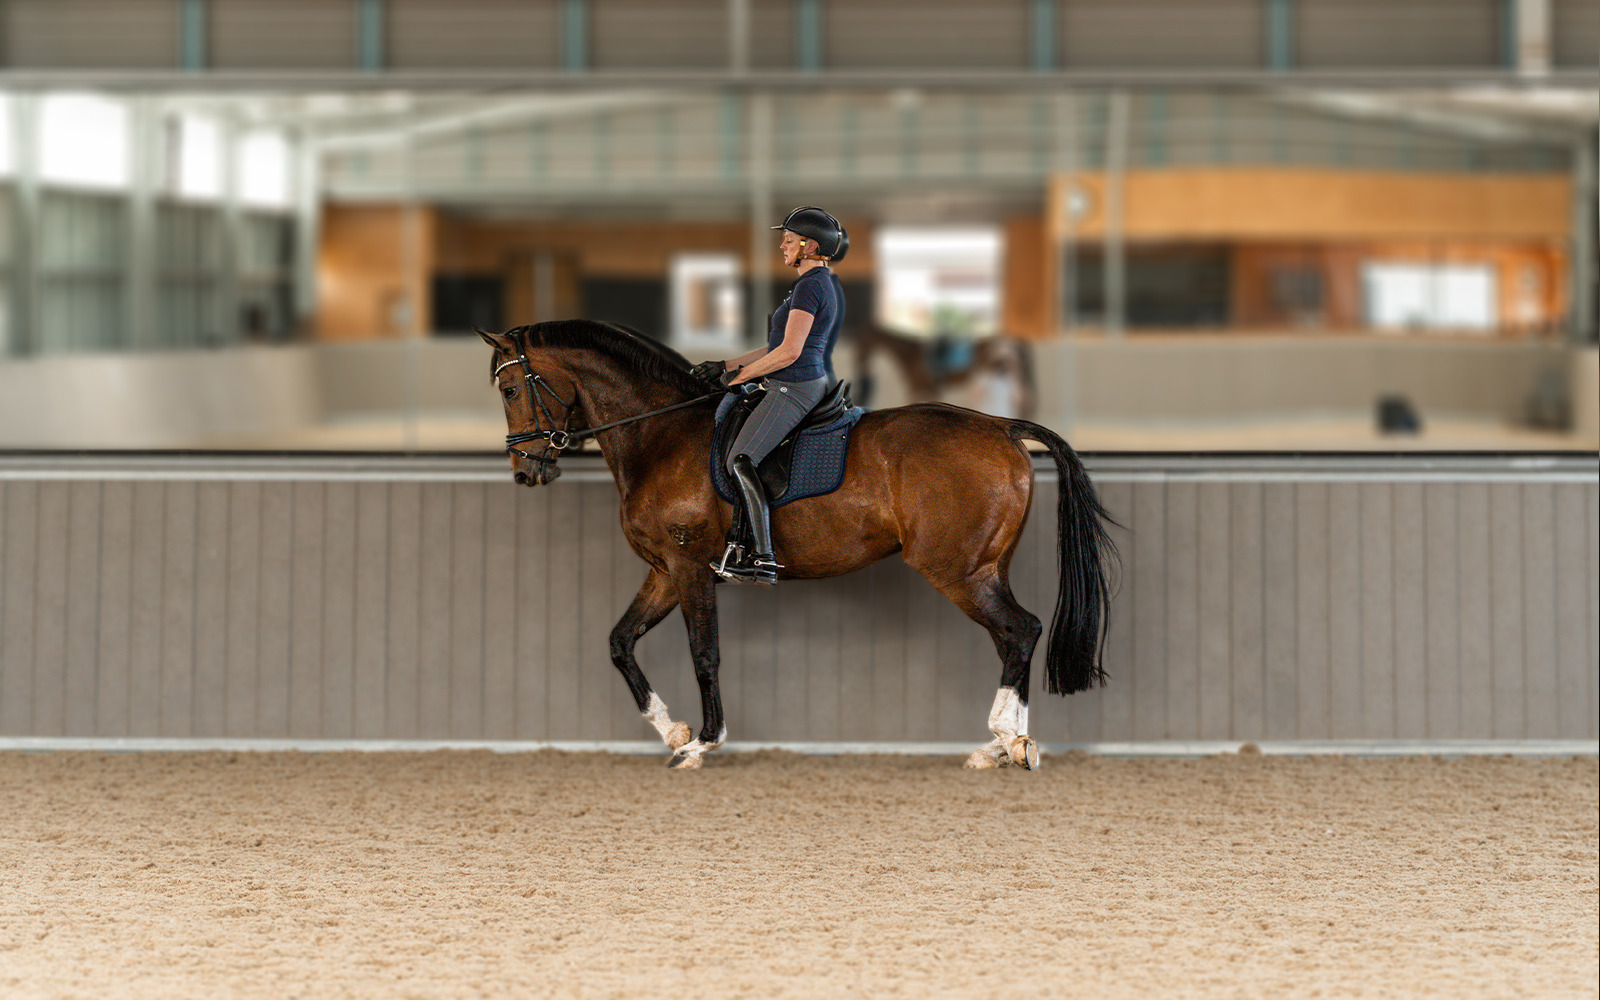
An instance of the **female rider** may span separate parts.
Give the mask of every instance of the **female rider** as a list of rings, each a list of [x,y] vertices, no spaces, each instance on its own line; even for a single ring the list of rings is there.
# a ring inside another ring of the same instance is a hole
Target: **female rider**
[[[833,384],[831,355],[845,314],[841,284],[827,265],[842,258],[848,250],[848,236],[835,217],[814,206],[794,209],[776,229],[784,231],[779,247],[785,265],[800,272],[788,295],[771,316],[767,346],[730,360],[707,362],[695,368],[696,374],[731,388],[760,378],[767,391],[734,440],[726,472],[739,491],[755,551],[745,554],[730,533],[728,554],[712,568],[727,580],[775,585],[779,566],[773,554],[768,501],[755,471],[763,459],[799,424]]]

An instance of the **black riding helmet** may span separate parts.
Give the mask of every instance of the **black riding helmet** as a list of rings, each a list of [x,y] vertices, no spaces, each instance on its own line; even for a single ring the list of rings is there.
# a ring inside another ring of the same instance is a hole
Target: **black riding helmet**
[[[850,245],[848,235],[839,221],[822,209],[812,206],[804,206],[792,210],[781,224],[770,229],[788,231],[817,242],[819,255],[833,261],[844,259]]]

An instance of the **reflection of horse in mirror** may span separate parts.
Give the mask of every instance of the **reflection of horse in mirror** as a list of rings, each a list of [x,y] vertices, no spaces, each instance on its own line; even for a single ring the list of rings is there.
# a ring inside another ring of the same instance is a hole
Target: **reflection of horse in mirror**
[[[843,483],[831,494],[793,502],[773,512],[772,528],[783,579],[823,578],[851,572],[899,551],[908,563],[991,635],[1003,664],[1000,685],[988,722],[995,738],[968,758],[969,766],[1036,765],[1038,750],[1027,729],[1030,665],[1042,624],[1013,598],[1007,575],[1032,499],[1032,464],[1024,440],[1044,444],[1061,474],[1058,514],[1060,581],[1045,663],[1048,690],[1065,695],[1105,681],[1099,656],[1109,599],[1101,552],[1113,555],[1102,521],[1106,517],[1081,462],[1065,441],[1044,427],[942,404],[920,404],[866,413],[853,431]],[[719,556],[734,511],[714,493],[708,472],[715,395],[688,373],[688,362],[671,350],[618,326],[574,319],[481,335],[494,349],[491,371],[504,400],[515,480],[539,486],[557,478],[560,451],[587,437],[595,438],[621,492],[621,527],[632,549],[650,566],[643,585],[611,634],[611,656],[642,712],[674,752],[673,766],[692,767],[727,738],[718,685],[719,654],[713,560]],[[634,660],[635,643],[676,607],[681,607],[702,700],[703,726],[694,740],[686,723],[673,721]]]
[[[979,338],[921,338],[900,333],[871,321],[854,332],[856,367],[860,404],[871,405],[872,388],[881,380],[874,375],[874,361],[881,356],[892,361],[904,381],[910,402],[934,401],[966,389],[972,402],[987,413],[1031,419],[1037,409],[1032,346],[1027,341],[1002,335]],[[982,383],[976,392],[971,391],[976,383]]]

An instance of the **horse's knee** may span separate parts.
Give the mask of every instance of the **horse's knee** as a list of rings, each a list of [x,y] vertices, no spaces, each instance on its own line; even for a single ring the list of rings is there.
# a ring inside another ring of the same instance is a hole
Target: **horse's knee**
[[[613,662],[620,665],[630,660],[638,637],[636,630],[623,623],[613,628],[610,634],[609,644],[611,657]]]

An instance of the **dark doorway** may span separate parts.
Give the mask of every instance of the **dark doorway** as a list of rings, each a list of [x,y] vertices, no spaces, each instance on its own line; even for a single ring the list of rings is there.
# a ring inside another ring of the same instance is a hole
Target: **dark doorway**
[[[632,278],[584,277],[580,285],[581,315],[585,318],[624,325],[654,339],[664,340],[668,324],[668,288],[665,279]]]
[[[1230,258],[1226,247],[1218,245],[1184,245],[1152,247],[1127,247],[1125,259],[1125,322],[1128,327],[1169,328],[1226,326],[1230,315]],[[1076,248],[1074,259],[1077,290],[1076,322],[1088,325],[1099,325],[1105,322],[1104,280],[1104,258],[1099,246],[1089,245]]]
[[[498,276],[470,275],[435,275],[432,284],[432,330],[440,335],[471,335],[474,328],[498,332],[504,328],[504,280]]]

